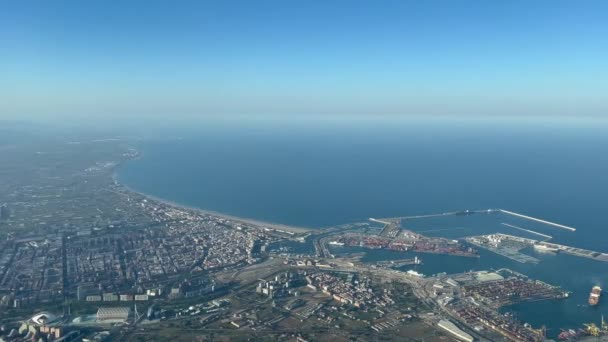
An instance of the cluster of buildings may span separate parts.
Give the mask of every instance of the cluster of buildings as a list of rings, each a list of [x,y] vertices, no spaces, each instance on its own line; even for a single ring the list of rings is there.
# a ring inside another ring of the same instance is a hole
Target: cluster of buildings
[[[78,298],[93,301],[117,301],[146,300],[151,297],[167,294],[171,297],[179,297],[197,289],[213,290],[212,285],[207,283],[200,286],[182,286],[171,283],[175,276],[186,273],[194,274],[254,263],[258,260],[259,245],[267,238],[262,231],[231,225],[230,221],[224,219],[151,203],[143,199],[142,207],[147,208],[159,223],[157,227],[143,229],[119,235],[108,235],[97,237],[76,237],[67,247],[67,272],[71,282],[81,285]]]
[[[345,234],[336,239],[336,243],[342,244],[348,246],[353,246],[376,249],[380,248],[399,251],[411,251],[427,253],[434,253],[455,255],[477,257],[477,252],[473,249],[459,242],[443,238],[431,237],[427,237],[406,231],[404,231],[396,237],[386,237],[378,235],[354,234]]]
[[[58,316],[49,312],[39,312],[28,319],[23,321],[18,325],[10,328],[5,325],[0,325],[0,342],[23,342],[27,341],[50,342],[95,341],[107,341],[110,334],[108,330],[91,329],[91,322],[103,324],[107,327],[111,324],[119,324],[134,318],[134,314],[129,307],[104,307],[98,309],[97,313],[93,316],[93,320],[82,325],[81,317],[74,319],[73,324],[66,324],[68,321],[66,317]]]
[[[95,166],[66,171],[62,178],[58,175],[45,175],[53,180],[43,186],[14,184],[6,195],[15,210],[10,214],[4,205],[4,228],[18,230],[0,241],[0,306],[20,307],[43,302],[60,302],[66,297],[87,301],[139,301],[163,294],[176,297],[211,291],[213,285],[185,286],[175,283],[181,274],[201,274],[254,263],[259,260],[260,251],[269,243],[281,238],[275,231],[254,225],[177,207],[153,200],[132,192],[107,177],[116,162],[93,162]],[[130,158],[129,152],[119,158]],[[74,168],[86,161],[75,162]]]
[[[552,299],[558,299],[568,297],[569,294],[560,288],[543,282],[538,280],[534,280],[518,277],[509,277],[509,278],[496,281],[467,285],[461,289],[464,295],[484,300],[484,301],[497,307],[514,304],[519,302]]]
[[[61,325],[61,318],[49,312],[40,312],[31,317],[30,319],[23,322],[17,327],[9,329],[4,326],[0,327],[0,341],[9,341],[13,342],[30,341],[40,341],[45,342],[50,341],[67,342],[75,340],[81,334],[77,331],[64,329]]]
[[[169,209],[164,222],[153,228],[146,228],[119,234],[100,232],[90,235],[51,234],[28,238],[1,241],[0,258],[0,305],[18,307],[41,302],[59,301],[66,295],[71,295],[80,300],[95,301],[118,301],[147,300],[149,296],[156,296],[162,293],[161,289],[173,286],[173,278],[179,274],[210,271],[257,262],[256,250],[265,238],[264,233],[257,230],[231,227],[226,220],[209,216],[182,213],[182,217],[172,220],[170,215],[176,216],[178,209]],[[156,209],[153,214],[160,217],[164,211]]]
[[[61,295],[63,287],[62,239],[54,234],[40,239],[17,239],[0,242],[0,305],[18,307],[30,303],[51,301]]]
[[[463,322],[468,326],[472,326],[475,330],[480,331],[484,329],[489,329],[503,336],[512,341],[520,341],[539,342],[545,340],[545,334],[543,330],[537,330],[526,324],[523,324],[510,315],[504,315],[495,310],[489,308],[478,304],[469,297],[465,300],[453,303],[449,305],[449,309]]]
[[[90,236],[108,235],[153,226],[156,222],[123,188],[112,180],[110,167],[97,170],[90,169],[91,165],[112,165],[132,156],[132,150],[123,155],[114,145],[84,144],[51,144],[43,146],[30,144],[3,153],[3,162],[0,168],[7,182],[0,182],[0,203],[5,203],[0,210],[0,306],[24,306],[29,304],[50,302],[62,300],[67,290],[81,280],[74,278],[75,272],[66,273],[68,256],[64,253],[72,241]],[[83,264],[83,279],[103,268],[106,275],[107,270],[116,266],[113,260],[107,258],[109,251],[105,251],[100,260],[91,260],[92,265],[88,271]],[[94,147],[96,153],[90,153]]]
[[[256,293],[264,295],[273,298],[282,297],[291,295],[294,296],[299,296],[299,291],[295,288],[305,285],[304,278],[306,276],[306,272],[300,271],[296,272],[288,271],[277,275],[273,278],[269,280],[260,280],[256,288]]]
[[[154,251],[137,250],[137,264],[147,264],[149,269],[155,265],[161,265],[155,270],[156,274],[162,270],[163,274],[180,273],[186,271],[207,271],[215,269],[255,263],[258,259],[261,246],[271,240],[270,236],[263,231],[260,227],[233,222],[224,218],[199,213],[160,204],[160,208],[156,207],[152,208],[152,213],[156,219],[165,223],[160,230],[149,231],[156,236],[149,238],[148,245],[153,246]]]
[[[174,276],[190,272],[194,273],[226,268],[237,265],[254,263],[258,260],[254,249],[265,237],[260,231],[233,227],[225,219],[188,212],[165,206],[154,206],[146,200],[141,202],[144,208],[148,207],[152,214],[159,223],[157,227],[143,229],[119,235],[109,235],[97,237],[76,238],[67,250],[68,272],[75,283],[95,284],[102,289],[124,289],[126,284],[136,288],[151,289],[161,287]]]
[[[543,329],[534,329],[530,325],[521,323],[511,315],[498,312],[500,307],[516,303],[528,301],[559,299],[567,297],[568,293],[558,287],[536,280],[530,279],[522,275],[507,269],[503,269],[496,272],[483,272],[465,273],[433,280],[426,286],[431,286],[430,296],[439,304],[458,322],[478,332],[488,331],[514,341],[542,341],[546,338]],[[468,341],[468,335],[462,335],[457,338],[464,341]],[[459,330],[453,328],[452,334],[460,334]]]
[[[307,275],[306,279],[309,288],[320,291],[331,296],[335,300],[341,303],[354,306],[360,308],[374,308],[385,307],[394,304],[394,300],[390,297],[389,293],[374,291],[371,285],[371,281],[367,278],[360,280],[355,278],[352,274],[348,274],[345,279],[330,273],[318,272]]]

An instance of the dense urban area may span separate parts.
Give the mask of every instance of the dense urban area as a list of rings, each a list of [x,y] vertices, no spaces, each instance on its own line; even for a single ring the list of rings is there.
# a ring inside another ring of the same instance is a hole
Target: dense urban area
[[[57,138],[3,146],[0,176],[0,341],[101,341],[194,340],[198,339],[304,341],[348,340],[471,341],[542,341],[547,338],[543,327],[534,327],[499,309],[516,303],[567,298],[570,292],[507,269],[426,276],[414,270],[427,253],[479,258],[477,248],[489,249],[522,262],[536,262],[520,256],[519,249],[540,243],[503,235],[472,237],[464,241],[425,236],[403,228],[398,219],[379,219],[316,230],[263,223],[182,207],[140,194],[119,183],[114,174],[118,166],[140,155],[126,139],[75,139]],[[415,252],[416,258],[364,263],[359,255],[333,255],[332,246],[357,246],[365,250],[380,249]],[[608,329],[603,325],[569,333],[567,339],[601,335]],[[288,244],[311,245],[309,252],[295,252]]]

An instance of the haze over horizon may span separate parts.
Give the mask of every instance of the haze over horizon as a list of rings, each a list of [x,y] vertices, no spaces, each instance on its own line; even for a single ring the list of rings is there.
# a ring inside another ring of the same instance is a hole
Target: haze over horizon
[[[606,228],[608,177],[608,0],[0,0],[0,342],[43,341],[361,341],[491,342],[607,341],[608,235]]]
[[[606,118],[608,110],[604,95],[608,93],[608,23],[604,20],[608,5],[605,1],[519,1],[497,2],[475,1],[305,1],[184,1],[179,3],[159,1],[101,2],[56,1],[17,1],[0,5],[0,118],[42,120],[111,120],[223,118],[264,117],[299,120],[314,117],[350,118],[455,117],[579,117]]]

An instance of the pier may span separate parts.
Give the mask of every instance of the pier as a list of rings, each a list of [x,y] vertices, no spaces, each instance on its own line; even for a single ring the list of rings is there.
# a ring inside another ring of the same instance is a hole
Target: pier
[[[569,254],[574,256],[583,257],[604,262],[608,262],[608,253],[604,253],[590,250],[537,240],[499,233],[494,234],[469,237],[465,238],[466,241],[479,247],[487,249],[493,252],[523,263],[530,262],[536,263],[539,260],[518,251],[526,247],[536,247],[541,246],[559,253]],[[513,244],[519,244],[519,246]]]
[[[469,237],[465,238],[465,241],[478,247],[483,248],[497,254],[517,262],[524,263],[536,264],[540,262],[540,260],[529,255],[521,253],[520,250],[533,245],[538,241],[499,233],[498,233],[494,234]]]
[[[501,209],[499,209],[500,212],[509,215],[529,220],[549,225],[559,228],[560,228],[572,231],[576,231],[576,228],[571,227],[544,220],[525,215],[505,210]]]
[[[545,242],[538,242],[537,245],[555,249],[559,251],[560,253],[564,253],[576,256],[583,257],[604,262],[608,262],[608,254],[600,252],[573,247],[553,243]]]
[[[462,216],[483,213],[489,214],[494,213],[502,213],[508,215],[533,221],[559,228],[571,231],[576,231],[576,228],[560,224],[537,218],[525,215],[502,209],[488,209],[484,210],[468,210],[451,212],[447,212],[435,214],[408,216],[399,217],[387,218],[380,220],[370,218],[370,221],[387,224],[388,222],[398,220],[406,220],[428,218],[447,216],[451,216],[455,215]]]
[[[449,216],[463,216],[482,213],[494,213],[499,211],[499,209],[487,209],[485,210],[466,210],[460,211],[448,212],[433,214],[406,216],[399,217],[385,218],[383,220],[391,221],[404,220],[418,219],[438,217]]]
[[[513,225],[506,223],[500,223],[503,225],[512,228],[524,231],[530,233],[546,238],[546,240],[548,240],[552,239],[552,236],[551,236],[544,234],[531,230],[523,228]]]
[[[370,221],[383,224],[386,225],[393,224],[390,222],[388,222],[388,219],[384,220],[377,219],[373,218],[369,218],[369,222]]]

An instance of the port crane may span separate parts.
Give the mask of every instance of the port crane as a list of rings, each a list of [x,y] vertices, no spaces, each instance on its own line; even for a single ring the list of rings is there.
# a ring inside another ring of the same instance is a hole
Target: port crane
[[[588,334],[592,336],[596,336],[596,337],[600,335],[600,330],[595,323],[589,323],[583,325],[586,327],[586,331]]]

